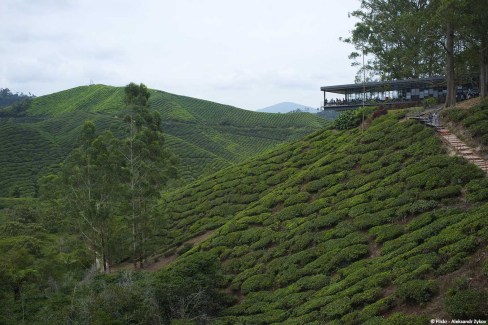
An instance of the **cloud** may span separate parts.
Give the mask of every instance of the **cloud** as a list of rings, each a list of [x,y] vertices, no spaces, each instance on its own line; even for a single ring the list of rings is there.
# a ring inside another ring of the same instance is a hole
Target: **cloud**
[[[0,44],[0,87],[8,87],[14,91],[31,92],[40,95],[87,83],[92,79],[97,83],[124,85],[131,81],[142,82],[153,88],[245,107],[259,108],[287,100],[312,106],[319,102],[321,95],[318,89],[327,83],[353,82],[355,71],[349,67],[347,56],[351,49],[338,41],[338,36],[345,36],[355,23],[347,18],[347,12],[359,7],[357,0],[345,0],[338,3],[319,0],[305,0],[301,1],[283,0],[232,2],[221,0],[142,0],[137,2],[125,0],[84,1],[64,0],[2,0],[0,4],[3,38]]]

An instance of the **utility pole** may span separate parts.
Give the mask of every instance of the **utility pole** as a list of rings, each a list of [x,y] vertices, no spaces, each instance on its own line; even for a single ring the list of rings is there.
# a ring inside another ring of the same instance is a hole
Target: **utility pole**
[[[363,76],[363,93],[362,104],[364,110],[365,102],[365,67],[364,50],[364,46],[363,44],[362,54],[362,58]]]
[[[363,44],[362,53],[362,58],[363,76],[363,96],[362,105],[362,131],[364,131],[364,116],[365,98],[365,67],[364,50],[364,46]]]

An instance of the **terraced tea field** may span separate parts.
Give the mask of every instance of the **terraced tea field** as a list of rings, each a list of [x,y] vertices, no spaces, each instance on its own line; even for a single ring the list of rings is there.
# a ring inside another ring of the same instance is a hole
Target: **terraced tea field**
[[[433,130],[415,121],[402,119],[404,114],[396,112],[377,118],[367,130],[335,131],[320,131],[290,145],[285,145],[235,167],[231,167],[164,196],[161,202],[161,215],[171,220],[161,253],[172,250],[191,239],[213,231],[211,236],[177,259],[176,264],[203,252],[218,258],[225,278],[221,286],[233,302],[225,309],[216,323],[285,324],[422,324],[434,316],[447,317],[452,308],[473,308],[471,300],[455,301],[463,306],[453,306],[451,297],[464,290],[456,279],[465,279],[474,290],[479,290],[486,297],[488,261],[486,251],[488,240],[488,182],[482,170],[459,157],[450,157]]]
[[[203,174],[216,171],[242,161],[256,154],[267,150],[281,143],[302,137],[327,125],[326,120],[311,114],[279,114],[257,113],[198,99],[170,94],[166,92],[151,90],[150,105],[162,115],[167,144],[180,158],[179,168],[180,178],[174,185],[187,183],[198,178]],[[116,135],[122,128],[121,118],[124,108],[123,99],[124,93],[123,88],[100,85],[93,85],[74,88],[34,99],[25,117],[0,118],[0,134],[2,138],[0,145],[0,196],[8,196],[20,189],[21,196],[31,196],[36,194],[38,177],[54,170],[75,145],[81,126],[86,119],[94,121],[99,131],[111,129]]]

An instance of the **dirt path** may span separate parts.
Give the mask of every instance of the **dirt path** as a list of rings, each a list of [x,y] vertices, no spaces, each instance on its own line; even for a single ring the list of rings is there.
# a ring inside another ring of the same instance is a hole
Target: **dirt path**
[[[214,230],[210,230],[198,236],[192,238],[186,241],[175,249],[171,249],[175,252],[165,257],[165,253],[152,256],[150,256],[144,266],[143,270],[148,271],[156,271],[161,269],[169,265],[175,261],[179,255],[178,252],[182,247],[189,244],[193,245],[197,245],[201,243],[210,237],[214,232]],[[127,270],[134,270],[133,263],[120,263],[122,264],[115,265],[110,268],[112,272]]]

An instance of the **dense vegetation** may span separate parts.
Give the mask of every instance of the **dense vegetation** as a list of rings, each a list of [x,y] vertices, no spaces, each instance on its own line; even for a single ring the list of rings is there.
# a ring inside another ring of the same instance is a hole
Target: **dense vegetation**
[[[22,102],[29,99],[30,99],[36,96],[29,93],[30,94],[18,93],[12,93],[10,89],[6,88],[0,88],[0,116],[8,112],[5,111],[7,110],[1,109],[10,106],[18,102]]]
[[[58,170],[58,166],[75,146],[85,120],[92,120],[98,131],[110,130],[119,137],[123,131],[124,88],[95,85],[71,89],[50,95],[34,98],[27,104],[21,107],[11,106],[5,109],[8,114],[0,118],[0,137],[5,140],[0,143],[0,196],[35,196],[38,192],[38,177]],[[220,104],[152,90],[149,105],[161,114],[167,146],[181,159],[178,168],[180,175],[178,184],[187,183],[206,173],[210,173],[244,160],[257,153],[265,151],[280,143],[299,138],[324,126],[327,121],[311,114],[272,114],[251,112]]]
[[[411,121],[399,121],[402,114],[391,114],[377,119],[366,131],[355,130],[344,132],[322,131],[294,144],[255,159],[236,170],[230,169],[203,180],[184,190],[167,195],[161,206],[172,221],[168,235],[168,246],[213,229],[217,229],[211,239],[192,249],[184,258],[200,250],[219,255],[225,277],[222,287],[237,297],[235,305],[223,311],[221,321],[231,323],[321,323],[325,322],[350,323],[380,322],[386,316],[392,316],[385,323],[395,320],[402,323],[425,319],[414,315],[397,314],[411,306],[430,319],[433,314],[447,317],[454,304],[465,304],[458,308],[475,309],[470,315],[484,315],[483,304],[469,300],[455,300],[457,290],[451,274],[471,279],[470,287],[479,286],[484,293],[487,279],[482,270],[487,267],[485,247],[488,239],[485,216],[488,212],[486,178],[481,170],[459,158],[448,157],[432,130]],[[436,309],[428,310],[430,301],[435,301]]]
[[[468,136],[488,148],[488,102],[486,100],[479,105],[474,106],[468,109],[456,108],[446,110],[441,114],[447,121],[452,123],[455,125],[460,124],[463,130],[468,131]]]
[[[42,323],[64,322],[117,323],[168,323],[172,321],[263,324],[268,323],[308,324],[335,323],[421,323],[433,317],[486,317],[488,263],[486,259],[488,198],[488,184],[482,171],[461,158],[449,157],[432,130],[412,120],[403,120],[404,113],[392,112],[368,121],[368,127],[342,131],[328,130],[319,131],[292,144],[285,144],[272,151],[194,182],[180,189],[164,194],[151,218],[155,233],[149,244],[161,253],[154,255],[154,263],[165,256],[180,255],[174,263],[153,273],[116,272],[112,275],[96,275],[96,270],[88,271],[94,256],[78,239],[83,238],[76,227],[52,201],[40,201],[32,208],[25,208],[25,202],[10,210],[3,210],[0,284],[2,288],[0,320],[5,323],[27,322]],[[207,238],[200,243],[191,240],[203,235]]]
[[[262,114],[154,90],[132,84],[122,88],[99,85],[72,89],[46,96],[13,102],[0,110],[0,194],[0,218],[0,323],[5,324],[317,324],[424,324],[433,318],[488,319],[488,181],[484,172],[464,159],[450,156],[433,129],[405,117],[406,111],[344,111],[328,129],[328,122],[311,114]],[[433,75],[447,67],[449,94],[452,98],[454,73],[480,72],[481,95],[486,95],[487,45],[485,2],[454,0],[412,1],[362,0],[361,9],[352,13],[359,21],[348,42],[372,57],[366,68],[384,78],[413,78]],[[445,110],[441,117],[483,146],[488,146],[488,101],[471,108]],[[177,167],[180,179],[166,187]]]
[[[473,75],[479,75],[476,85],[482,97],[487,96],[488,86],[488,34],[486,30],[488,26],[488,5],[487,1],[471,0],[414,0],[398,1],[376,0],[362,0],[359,9],[352,12],[351,16],[359,19],[349,37],[343,40],[355,46],[355,50],[349,57],[354,60],[353,65],[360,68],[356,77],[357,81],[362,80],[363,74],[367,72],[369,78],[379,78],[383,80],[404,79],[445,75],[447,85],[446,106],[452,106],[456,103],[457,83],[462,79],[470,81]],[[358,59],[366,54],[367,64],[361,64]]]

